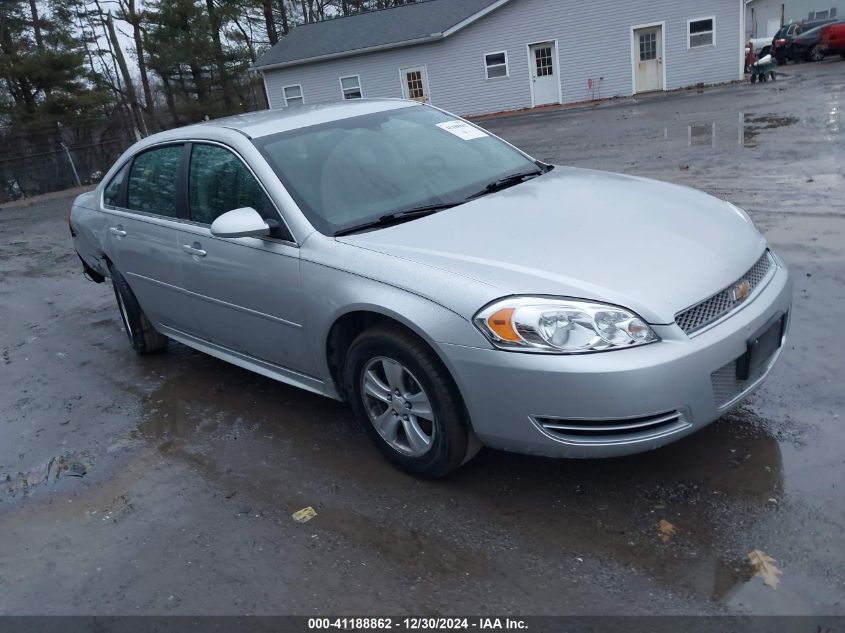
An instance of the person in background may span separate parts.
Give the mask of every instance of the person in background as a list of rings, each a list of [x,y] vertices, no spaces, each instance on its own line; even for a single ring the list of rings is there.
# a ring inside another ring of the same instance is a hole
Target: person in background
[[[747,73],[750,66],[757,60],[756,55],[754,51],[754,44],[750,41],[746,44],[745,51],[745,68]]]

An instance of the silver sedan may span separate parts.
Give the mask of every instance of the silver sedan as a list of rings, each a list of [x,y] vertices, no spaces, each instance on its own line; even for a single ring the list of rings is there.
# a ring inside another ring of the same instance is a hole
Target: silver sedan
[[[544,164],[460,117],[415,102],[358,100],[341,104],[254,113],[163,132],[140,141],[122,155],[95,190],[77,197],[70,215],[71,231],[86,274],[97,282],[110,277],[128,338],[137,353],[158,352],[174,340],[276,380],[347,402],[382,453],[402,469],[423,477],[442,477],[471,458],[482,446],[557,457],[609,457],[653,449],[704,427],[743,400],[766,377],[782,349],[789,323],[791,292],[788,271],[741,208],[694,190],[635,177]]]

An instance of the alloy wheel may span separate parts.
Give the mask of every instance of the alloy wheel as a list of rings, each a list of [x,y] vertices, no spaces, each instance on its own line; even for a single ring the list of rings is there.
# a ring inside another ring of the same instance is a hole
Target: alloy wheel
[[[433,445],[436,431],[435,418],[430,400],[419,381],[410,370],[396,360],[385,357],[375,357],[366,364],[361,374],[360,390],[363,403],[370,422],[385,442],[401,454],[412,457],[419,457],[427,453]]]

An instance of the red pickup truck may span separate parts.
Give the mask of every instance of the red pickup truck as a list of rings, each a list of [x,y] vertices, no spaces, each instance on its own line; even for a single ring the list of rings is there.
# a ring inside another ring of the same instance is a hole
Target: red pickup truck
[[[840,54],[845,60],[845,21],[841,21],[824,26],[820,32],[818,45],[822,55],[827,55]]]

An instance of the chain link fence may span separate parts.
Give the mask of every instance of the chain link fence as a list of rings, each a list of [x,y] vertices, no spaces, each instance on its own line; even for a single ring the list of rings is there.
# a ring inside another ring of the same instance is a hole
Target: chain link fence
[[[154,119],[145,119],[141,130],[134,122],[132,114],[126,103],[117,105],[109,112],[80,114],[65,126],[54,123],[35,124],[24,127],[0,125],[0,204],[6,202],[70,188],[98,183],[120,155],[144,134],[186,124],[202,118],[184,107],[188,102],[195,111],[197,105],[193,100],[181,104],[180,116],[164,112],[161,107]],[[268,108],[260,80],[249,78],[248,83],[242,86],[242,99],[238,111],[245,112]],[[220,88],[213,88],[210,94],[213,101],[218,102]]]
[[[0,203],[83,185],[94,184],[98,182],[122,152],[137,139],[126,135],[102,139],[97,142],[73,144],[57,137],[50,143],[32,143],[30,139],[14,138],[18,136],[5,130],[0,132],[0,144],[8,150],[0,153]],[[53,149],[43,149],[51,145]]]

